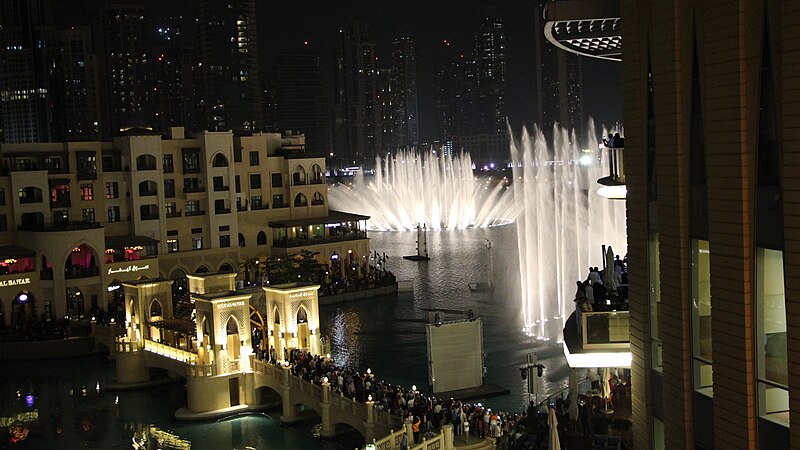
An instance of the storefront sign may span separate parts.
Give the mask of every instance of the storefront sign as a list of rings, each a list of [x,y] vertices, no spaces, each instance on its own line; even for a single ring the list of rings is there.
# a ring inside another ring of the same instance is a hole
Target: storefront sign
[[[123,273],[136,272],[150,269],[149,265],[140,266],[133,264],[123,268],[108,268],[108,275],[119,273]]]
[[[23,285],[31,284],[31,282],[30,278],[20,278],[16,279],[4,280],[0,281],[0,287],[16,286]]]
[[[234,301],[230,302],[220,303],[219,306],[221,308],[228,308],[246,305],[244,301]]]
[[[304,292],[290,293],[287,297],[291,299],[298,298],[312,297],[313,295],[313,291],[302,291]]]

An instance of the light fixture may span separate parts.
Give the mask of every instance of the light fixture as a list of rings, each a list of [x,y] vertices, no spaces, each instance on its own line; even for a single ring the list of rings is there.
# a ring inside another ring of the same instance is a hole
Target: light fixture
[[[372,400],[373,398],[371,394],[369,394],[368,397],[368,402],[372,402]]]
[[[622,200],[626,199],[627,192],[626,185],[626,180],[623,161],[623,152],[624,148],[618,147],[607,148],[609,157],[609,175],[596,181],[603,186],[597,190],[598,195],[602,196],[608,199],[617,200]]]

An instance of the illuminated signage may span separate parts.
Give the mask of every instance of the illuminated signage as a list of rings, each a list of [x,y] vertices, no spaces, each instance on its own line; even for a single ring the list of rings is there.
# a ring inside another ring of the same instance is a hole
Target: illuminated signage
[[[30,278],[20,278],[16,279],[4,280],[0,281],[0,287],[16,286],[23,285],[31,284],[31,282]]]
[[[292,299],[293,298],[300,298],[309,297],[313,296],[313,291],[302,291],[304,292],[292,293],[288,294],[288,298]]]
[[[140,266],[133,264],[123,268],[108,268],[108,275],[119,273],[123,273],[136,272],[144,270],[147,270],[151,267],[148,265]]]
[[[218,306],[222,308],[227,308],[241,306],[245,305],[245,301],[234,301],[222,303]]]

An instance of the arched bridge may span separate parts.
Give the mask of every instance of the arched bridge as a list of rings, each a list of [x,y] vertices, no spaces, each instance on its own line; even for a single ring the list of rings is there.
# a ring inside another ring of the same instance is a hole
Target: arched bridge
[[[276,366],[251,357],[251,366],[253,371],[255,388],[268,387],[278,393],[282,397],[283,413],[281,418],[282,422],[292,422],[298,419],[297,412],[298,406],[305,405],[315,410],[321,417],[322,426],[321,437],[336,435],[336,424],[345,424],[355,429],[364,436],[367,442],[376,437],[387,435],[394,430],[401,430],[403,426],[402,418],[377,409],[374,402],[359,402],[332,391],[329,383],[318,385],[291,374],[289,368],[284,366]]]

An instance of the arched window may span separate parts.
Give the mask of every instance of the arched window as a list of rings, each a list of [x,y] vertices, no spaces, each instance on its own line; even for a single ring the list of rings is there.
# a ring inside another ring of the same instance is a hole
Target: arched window
[[[239,247],[245,247],[246,245],[246,241],[244,235],[241,233],[239,233],[238,236],[238,243]]]
[[[18,190],[19,201],[21,204],[32,203],[41,203],[43,200],[42,193],[42,189],[34,186],[28,186],[24,188]]]
[[[297,315],[297,323],[299,324],[308,322],[308,318],[306,309],[304,307],[300,307],[298,310]]]
[[[295,167],[292,176],[292,185],[306,185],[306,172],[304,168],[300,165]]]
[[[230,317],[226,325],[226,329],[227,335],[238,335],[239,333],[239,328],[238,324],[234,318]]]
[[[156,170],[156,159],[153,155],[147,154],[137,156],[136,161],[136,166],[137,170]]]
[[[221,265],[218,272],[221,273],[233,273],[234,271],[233,267],[228,263],[224,263],[226,264]]]
[[[140,182],[138,188],[140,197],[145,196],[153,196],[157,195],[157,184],[153,181],[144,181]]]
[[[265,232],[264,231],[260,231],[257,236],[257,245],[266,245],[267,243],[267,237]]]
[[[324,199],[323,195],[319,192],[316,192],[313,194],[312,205],[316,206],[320,205],[324,205]]]
[[[206,273],[210,272],[210,269],[204,265],[200,265],[196,270],[195,273]]]
[[[307,199],[305,195],[301,193],[299,193],[295,198],[294,202],[294,206],[297,207],[304,207],[308,205]]]
[[[218,153],[216,154],[215,154],[212,162],[212,166],[215,167],[228,167],[228,161],[226,157],[223,153]]]
[[[311,184],[324,184],[324,176],[323,172],[321,168],[318,164],[314,164],[311,169]]]
[[[161,303],[156,299],[154,299],[150,307],[150,318],[159,317],[163,315]]]

